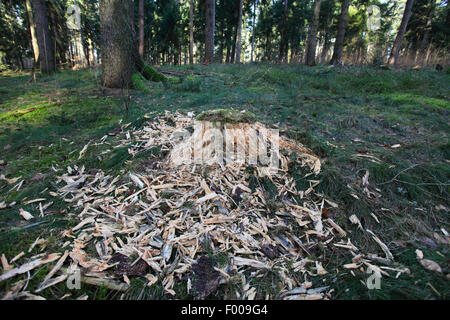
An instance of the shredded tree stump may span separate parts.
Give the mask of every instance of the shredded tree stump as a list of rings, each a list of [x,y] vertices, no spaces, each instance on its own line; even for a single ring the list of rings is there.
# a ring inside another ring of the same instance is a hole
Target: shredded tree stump
[[[128,154],[131,158],[159,147],[159,154],[149,153],[148,160],[152,163],[140,172],[126,172],[113,176],[99,169],[80,167],[76,165],[58,169],[57,190],[49,192],[51,196],[65,199],[69,212],[74,213],[78,224],[62,233],[64,246],[69,253],[65,264],[70,264],[70,268],[81,268],[83,276],[108,281],[115,279],[128,282],[128,277],[138,276],[148,279],[148,287],[160,282],[167,296],[177,298],[174,283],[186,280],[187,289],[201,299],[207,298],[228,282],[241,283],[241,288],[236,290],[235,299],[329,299],[333,295],[328,285],[318,288],[311,288],[311,280],[316,277],[323,278],[328,272],[323,262],[313,254],[318,245],[349,250],[353,257],[342,269],[372,268],[384,276],[390,276],[389,271],[398,275],[409,270],[375,265],[380,259],[393,260],[388,248],[373,233],[367,234],[376,239],[387,258],[362,252],[352,244],[350,237],[336,222],[322,215],[327,209],[336,208],[337,204],[314,190],[320,182],[317,178],[321,168],[320,159],[298,142],[284,137],[280,137],[280,170],[269,175],[258,168],[234,161],[207,165],[174,163],[173,155],[180,143],[178,133],[193,127],[196,120],[192,112],[187,115],[168,112],[164,115],[149,117],[140,129],[134,129],[128,124],[122,125],[121,130],[90,144],[88,148],[108,141],[113,149],[128,146]],[[257,296],[257,289],[250,285],[250,279],[264,277],[268,270],[275,272],[280,280],[281,291],[278,295]],[[41,259],[11,270],[0,278],[7,279],[42,264]],[[206,256],[219,253],[227,258],[219,265]],[[291,174],[293,168],[304,177],[302,185],[298,185]],[[9,292],[8,297],[19,296],[20,288],[13,292]],[[214,123],[203,119],[207,131]],[[254,122],[262,132],[265,128],[261,123]],[[88,147],[80,151],[80,158]],[[96,248],[88,251],[87,247]]]

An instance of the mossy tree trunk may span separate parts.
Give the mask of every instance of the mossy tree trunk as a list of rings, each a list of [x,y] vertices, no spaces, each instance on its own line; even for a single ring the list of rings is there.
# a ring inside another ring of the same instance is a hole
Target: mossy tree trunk
[[[132,0],[100,0],[100,16],[102,67],[102,85],[109,88],[133,88],[145,91],[145,86],[144,80],[157,81],[165,82],[169,80],[176,83],[178,79],[169,79],[144,62],[144,60],[140,57],[134,29],[132,23],[133,9]]]

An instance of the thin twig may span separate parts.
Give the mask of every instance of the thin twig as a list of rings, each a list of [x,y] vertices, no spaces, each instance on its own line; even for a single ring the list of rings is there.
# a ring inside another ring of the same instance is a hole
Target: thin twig
[[[403,170],[402,170],[396,174],[393,178],[385,182],[381,183],[377,184],[379,185],[382,185],[390,183],[396,180],[397,177],[401,174],[417,166],[422,165],[420,164],[415,164],[411,166]]]

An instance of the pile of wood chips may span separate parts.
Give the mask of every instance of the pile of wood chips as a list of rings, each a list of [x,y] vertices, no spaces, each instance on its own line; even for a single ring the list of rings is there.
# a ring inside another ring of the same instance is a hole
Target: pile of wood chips
[[[383,275],[390,269],[399,273],[406,271],[385,267],[378,267],[373,263],[392,259],[388,248],[383,243],[387,258],[363,253],[353,245],[346,231],[330,218],[324,217],[323,212],[338,205],[313,189],[320,183],[316,176],[320,171],[320,160],[299,143],[280,136],[281,169],[268,177],[256,167],[251,170],[246,166],[233,162],[222,165],[212,164],[204,166],[194,164],[177,166],[171,163],[168,154],[175,146],[174,133],[194,124],[193,114],[167,113],[163,116],[149,117],[145,125],[137,130],[123,124],[119,137],[104,136],[98,143],[103,143],[107,138],[114,142],[114,147],[130,146],[128,152],[133,156],[159,145],[162,154],[149,157],[147,167],[138,172],[125,172],[114,177],[99,169],[71,166],[57,179],[58,191],[49,193],[66,201],[69,213],[74,214],[79,223],[62,234],[66,254],[56,254],[41,258],[31,266],[19,266],[0,276],[0,281],[26,272],[39,265],[58,260],[34,294],[66,279],[77,268],[81,268],[82,281],[92,284],[100,284],[116,290],[127,290],[132,276],[146,277],[149,287],[160,281],[167,295],[177,298],[175,283],[182,280],[188,291],[198,298],[206,298],[228,282],[242,283],[234,296],[239,299],[327,299],[332,297],[332,292],[326,284],[322,287],[312,288],[312,279],[328,273],[322,261],[315,259],[311,251],[319,245],[344,248],[352,253],[353,259],[342,269],[359,269],[369,267]],[[265,278],[269,270],[275,272],[281,281],[281,294],[261,296],[249,280]],[[288,169],[294,165],[302,168],[296,173],[305,176],[308,187],[300,191]],[[261,179],[269,179],[277,190],[275,206]],[[209,258],[219,253],[227,257],[225,263],[220,264]],[[23,297],[24,293],[10,293],[5,298]],[[200,257],[211,261],[199,264]],[[86,151],[86,147],[80,153],[80,159]]]

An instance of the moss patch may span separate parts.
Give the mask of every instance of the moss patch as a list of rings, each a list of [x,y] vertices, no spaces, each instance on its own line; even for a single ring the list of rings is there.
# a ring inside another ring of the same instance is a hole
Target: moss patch
[[[256,122],[257,118],[252,112],[246,111],[240,111],[232,109],[217,109],[215,110],[210,110],[202,112],[197,118],[197,120],[204,121],[218,122],[227,123],[252,123]]]

